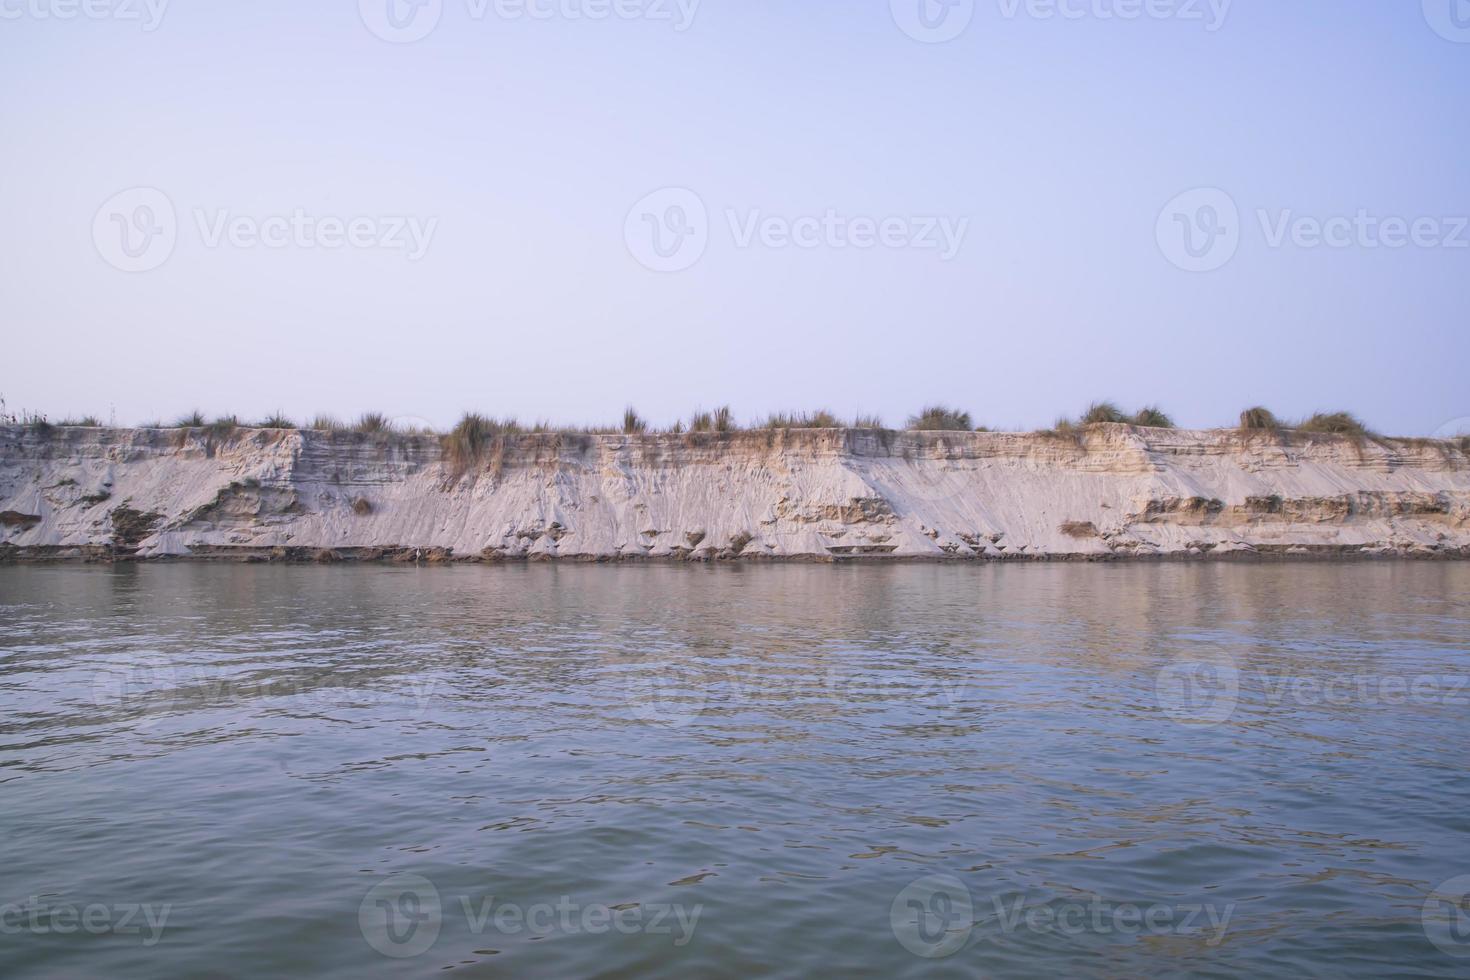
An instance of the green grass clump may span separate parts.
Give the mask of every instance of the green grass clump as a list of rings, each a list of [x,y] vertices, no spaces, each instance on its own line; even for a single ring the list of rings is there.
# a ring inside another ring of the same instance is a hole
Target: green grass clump
[[[78,418],[66,418],[55,424],[60,427],[101,427],[102,423],[97,417],[89,415]]]
[[[208,432],[212,437],[223,439],[235,432],[240,423],[236,415],[218,417],[208,425]]]
[[[204,426],[208,423],[202,412],[196,409],[179,417],[174,423],[174,427],[179,428],[199,428]]]
[[[298,427],[295,422],[278,410],[274,414],[259,422],[257,427],[267,429],[294,429]]]
[[[915,431],[971,431],[974,427],[970,413],[946,406],[937,404],[924,407],[918,414],[909,418],[905,428]]]

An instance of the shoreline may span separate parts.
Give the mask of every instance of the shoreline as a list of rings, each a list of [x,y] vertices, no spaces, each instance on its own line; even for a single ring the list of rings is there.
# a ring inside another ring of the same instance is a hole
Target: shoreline
[[[865,556],[837,559],[815,555],[721,559],[686,559],[640,556],[614,557],[526,557],[495,559],[456,556],[444,559],[364,558],[355,556],[270,558],[254,554],[166,555],[143,557],[132,555],[103,556],[76,554],[0,554],[0,567],[51,565],[150,565],[173,564],[208,565],[276,565],[289,566],[334,565],[438,567],[536,565],[594,565],[692,567],[704,566],[753,567],[780,565],[883,566],[905,565],[984,566],[1069,564],[1100,565],[1205,564],[1271,565],[1282,564],[1327,564],[1422,563],[1470,561],[1470,553],[1340,553],[1312,552],[1296,554],[1281,552],[1244,553],[1234,552],[1215,555],[1166,555],[1102,557],[1069,555],[1044,555],[999,559],[908,556],[883,557]]]

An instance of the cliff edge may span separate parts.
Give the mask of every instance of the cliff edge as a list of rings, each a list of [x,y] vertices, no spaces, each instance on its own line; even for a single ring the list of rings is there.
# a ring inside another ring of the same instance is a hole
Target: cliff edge
[[[1425,440],[1361,440],[1325,435],[1191,431],[1100,424],[1070,435],[806,429],[651,435],[534,434],[502,437],[468,459],[447,454],[435,436],[267,429],[143,429],[0,426],[0,560],[158,558],[478,560],[535,559],[611,560],[908,559],[999,560],[1279,556],[1470,557],[1470,462],[1460,444]]]

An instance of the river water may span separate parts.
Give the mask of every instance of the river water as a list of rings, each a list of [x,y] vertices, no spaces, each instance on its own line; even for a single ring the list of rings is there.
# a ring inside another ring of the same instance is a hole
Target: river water
[[[751,976],[1470,976],[1470,713],[1470,566],[1435,563],[1258,565],[301,567],[189,564],[0,566],[0,973],[12,976]]]

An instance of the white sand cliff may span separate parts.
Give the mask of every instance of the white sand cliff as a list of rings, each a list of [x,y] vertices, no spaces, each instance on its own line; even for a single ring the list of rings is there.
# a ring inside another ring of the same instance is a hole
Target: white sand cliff
[[[0,427],[0,559],[197,557],[288,560],[718,559],[1013,559],[1292,556],[1470,557],[1470,463],[1459,443],[1350,441],[1344,437],[1150,429],[1108,424],[1089,428],[1079,439],[1033,434],[788,430],[689,435],[530,435],[507,438],[468,464],[449,461],[435,437],[249,429],[218,436],[206,430]]]

